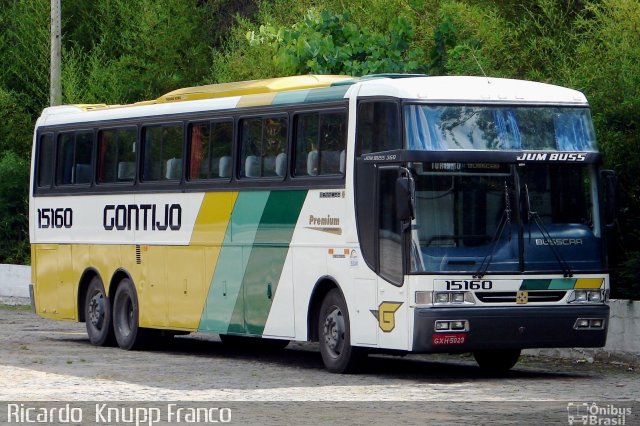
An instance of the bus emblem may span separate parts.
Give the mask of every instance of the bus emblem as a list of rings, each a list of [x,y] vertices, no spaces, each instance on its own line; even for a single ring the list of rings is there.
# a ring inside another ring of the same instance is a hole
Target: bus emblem
[[[528,291],[518,291],[516,297],[516,303],[519,304],[527,304],[528,302]]]
[[[379,306],[379,310],[369,310],[375,316],[379,323],[379,326],[382,331],[386,333],[391,332],[395,327],[395,313],[403,303],[401,302],[382,302]]]

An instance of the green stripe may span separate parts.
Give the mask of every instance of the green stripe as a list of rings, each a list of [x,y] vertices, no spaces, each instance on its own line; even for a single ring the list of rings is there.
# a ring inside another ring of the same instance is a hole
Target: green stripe
[[[555,289],[562,290],[573,289],[576,282],[576,279],[553,279],[550,284],[549,289]]]
[[[243,302],[243,297],[238,297],[241,293],[242,278],[247,265],[261,216],[269,196],[269,192],[260,192],[243,192],[239,193],[229,222],[212,281],[209,290],[207,300],[200,323],[199,329],[220,332],[227,332],[230,324],[235,324],[240,327],[239,332],[243,332],[245,321],[241,318],[231,319],[237,304]]]
[[[304,103],[307,96],[309,92],[308,88],[307,90],[301,90],[277,93],[272,102],[272,105],[276,105],[296,103]]]
[[[303,204],[306,197],[306,191],[273,191],[270,195],[262,216],[255,240],[255,244],[248,263],[243,281],[244,295],[244,315],[247,334],[262,335],[266,323],[288,251],[289,245]]]
[[[552,280],[548,279],[524,279],[520,287],[520,290],[544,290],[548,289],[550,284]]]
[[[240,192],[234,207],[209,292],[199,329],[225,333],[262,335],[281,274],[291,240],[307,191]]]

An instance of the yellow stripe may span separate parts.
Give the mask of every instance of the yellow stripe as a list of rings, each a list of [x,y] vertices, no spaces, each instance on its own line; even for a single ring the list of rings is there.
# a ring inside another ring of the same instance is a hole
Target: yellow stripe
[[[271,105],[277,93],[264,93],[266,94],[261,94],[242,96],[238,102],[236,106],[237,108],[246,107],[256,106]]]
[[[203,199],[192,234],[190,244],[197,245],[220,246],[224,238],[231,215],[238,193],[236,192],[215,192],[213,193],[206,193]]]
[[[604,278],[578,278],[574,288],[579,289],[594,289],[601,288],[604,282]]]

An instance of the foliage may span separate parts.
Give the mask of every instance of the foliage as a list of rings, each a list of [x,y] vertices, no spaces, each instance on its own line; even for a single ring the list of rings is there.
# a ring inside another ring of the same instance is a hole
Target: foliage
[[[359,27],[352,22],[351,13],[333,14],[326,10],[319,13],[312,9],[305,15],[304,20],[290,28],[278,28],[262,25],[258,33],[252,31],[247,33],[250,43],[257,44],[271,43],[276,49],[276,59],[287,72],[294,74],[337,74],[362,75],[384,73],[419,72],[422,67],[419,60],[423,53],[417,49],[409,49],[413,32],[407,20],[401,17],[391,19],[386,34]]]
[[[10,263],[21,264],[29,262],[29,244],[27,206],[28,201],[29,161],[12,151],[6,151],[0,158],[0,198],[0,263]]]
[[[0,40],[0,56],[3,60],[0,69],[0,87],[18,94],[22,94],[21,98],[25,109],[34,116],[39,114],[43,106],[47,105],[49,98],[49,68],[50,46],[49,14],[50,0],[22,0],[20,1],[5,1],[0,10],[1,17],[2,33]]]

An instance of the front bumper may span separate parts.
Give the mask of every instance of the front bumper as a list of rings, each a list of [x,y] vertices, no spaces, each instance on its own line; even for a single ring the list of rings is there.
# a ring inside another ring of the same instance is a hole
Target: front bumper
[[[575,347],[603,347],[606,342],[609,314],[609,305],[586,305],[582,306],[553,306],[458,308],[416,308],[414,312],[413,352],[466,352],[478,350],[499,349],[548,348]],[[434,331],[436,320],[467,320],[469,325],[469,330],[465,332],[453,332],[439,333]],[[577,318],[602,319],[604,327],[600,329],[574,329]]]

